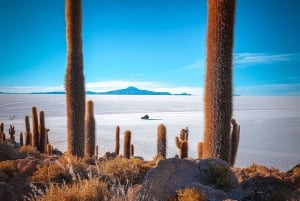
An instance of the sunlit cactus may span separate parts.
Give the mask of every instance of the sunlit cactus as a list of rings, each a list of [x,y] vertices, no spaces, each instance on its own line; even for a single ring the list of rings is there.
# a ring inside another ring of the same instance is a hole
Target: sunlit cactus
[[[197,146],[197,149],[198,159],[202,159],[203,157],[203,142],[199,142]]]
[[[81,0],[66,0],[65,3],[66,32],[67,46],[67,64],[65,81],[66,97],[67,125],[67,130],[68,152],[73,155],[80,157],[84,157],[84,135],[85,103],[85,91],[83,69],[82,43],[81,32],[82,21],[81,10]]]
[[[98,159],[99,146],[97,144],[95,147],[95,151],[94,155],[95,159]]]
[[[31,138],[32,133],[31,135],[30,131],[30,127],[29,116],[25,116],[25,146],[27,146],[32,145],[31,140],[32,136]]]
[[[187,129],[183,129],[180,131],[179,138],[177,135],[175,138],[175,144],[178,149],[178,158],[182,159],[183,158],[187,158],[188,156],[188,129],[186,128]]]
[[[127,158],[130,158],[130,152],[131,136],[131,131],[127,130],[124,133],[124,141],[123,152],[123,156]]]
[[[38,151],[39,149],[39,137],[38,120],[37,109],[36,107],[32,107],[32,129],[31,144],[32,146],[37,148]]]
[[[95,125],[94,110],[93,101],[89,100],[88,99],[86,106],[85,125],[85,156],[88,157],[93,157],[95,153],[96,136],[95,131]]]
[[[232,60],[233,38],[235,0],[208,0],[208,10],[207,47],[206,69],[205,90],[204,100],[205,104],[204,111],[205,109],[205,123],[203,155],[204,158],[218,158],[226,161],[230,161],[230,122],[232,115]]]
[[[47,129],[45,127],[45,115],[44,111],[40,111],[39,114],[39,147],[38,145],[39,149],[39,150],[41,153],[45,153],[46,152],[47,140]]]
[[[166,135],[166,128],[164,124],[160,124],[158,127],[157,132],[157,155],[161,155],[164,158],[166,158],[166,140],[167,142]]]
[[[53,148],[51,144],[47,144],[46,147],[46,154],[48,155],[52,155],[53,152]]]
[[[120,146],[120,127],[118,126],[116,126],[115,141],[115,153],[118,157],[119,154]]]

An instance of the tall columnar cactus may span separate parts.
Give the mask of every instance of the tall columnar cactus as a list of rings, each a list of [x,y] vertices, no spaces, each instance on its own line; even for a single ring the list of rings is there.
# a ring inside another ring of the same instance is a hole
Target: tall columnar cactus
[[[40,153],[44,153],[46,152],[46,148],[47,144],[48,143],[46,137],[47,139],[47,130],[45,126],[45,115],[44,111],[40,111],[39,114],[39,147],[38,145]]]
[[[81,10],[81,0],[66,0],[65,6],[66,26],[67,52],[67,63],[65,83],[66,95],[67,119],[67,128],[68,152],[79,157],[84,157],[84,130],[85,108],[85,91],[83,69],[82,43],[81,32],[82,21]]]
[[[94,155],[95,159],[98,159],[99,146],[97,144],[95,147],[95,151]]]
[[[31,136],[32,134],[30,132],[30,127],[29,116],[25,116],[25,131],[26,129],[25,134],[25,146],[28,146],[32,144],[31,141],[32,137]]]
[[[118,157],[119,154],[120,146],[120,127],[118,126],[116,126],[115,141],[115,153]]]
[[[15,127],[12,125],[11,124],[9,130],[10,140],[13,142],[15,142]]]
[[[52,145],[51,144],[47,144],[46,147],[46,154],[51,155],[52,155],[53,149]]]
[[[230,159],[229,163],[232,167],[234,165],[236,158],[239,142],[240,134],[240,127],[237,123],[235,119],[232,119],[231,122],[232,126],[231,139],[231,148]]]
[[[208,20],[207,43],[206,73],[204,102],[205,102],[204,111],[205,109],[205,124],[203,157],[206,158],[212,157],[219,158],[229,162],[230,148],[230,122],[232,115],[232,60],[233,38],[235,0],[208,0]]]
[[[127,130],[124,132],[124,140],[123,153],[124,157],[129,158],[130,158],[130,152],[131,136],[131,131]]]
[[[24,145],[23,141],[24,143],[23,138],[23,133],[21,131],[20,136],[20,146],[23,146]]]
[[[4,130],[4,123],[1,123],[0,126],[0,142],[5,140],[3,140],[3,139],[5,135]]]
[[[95,131],[95,125],[94,110],[93,101],[89,100],[88,99],[86,106],[85,125],[85,156],[88,157],[93,157],[95,153],[96,136]]]
[[[166,135],[166,128],[164,124],[160,124],[158,127],[157,132],[157,155],[161,155],[164,158],[166,158],[166,140],[167,142]]]
[[[38,151],[39,149],[39,137],[38,120],[37,109],[36,107],[32,107],[32,136],[31,140],[32,146],[37,148]]]

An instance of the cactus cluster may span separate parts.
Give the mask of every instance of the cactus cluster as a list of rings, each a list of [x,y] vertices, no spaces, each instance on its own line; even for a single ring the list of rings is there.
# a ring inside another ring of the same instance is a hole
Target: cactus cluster
[[[25,116],[25,146],[32,146],[36,148],[40,153],[47,153],[47,147],[49,143],[48,134],[49,130],[45,126],[45,115],[44,111],[40,111],[39,113],[39,117],[38,118],[37,112],[37,108],[33,106],[32,109],[32,132],[30,131],[30,127],[29,116]]]
[[[179,137],[177,136],[175,137],[175,141],[176,147],[177,147],[179,151],[178,154],[178,158],[183,159],[183,158],[187,158],[188,156],[188,134],[189,136],[188,128],[184,129],[183,128],[180,132]]]

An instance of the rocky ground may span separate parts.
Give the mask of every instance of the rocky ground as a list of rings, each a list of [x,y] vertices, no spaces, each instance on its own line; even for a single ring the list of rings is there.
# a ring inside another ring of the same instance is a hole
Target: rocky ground
[[[276,169],[254,164],[248,168],[229,167],[227,163],[223,161],[215,159],[194,160],[192,159],[179,159],[175,158],[164,160],[156,159],[152,161],[144,161],[140,158],[136,158],[128,162],[124,159],[120,159],[116,160],[114,154],[106,154],[97,161],[90,159],[83,160],[73,163],[67,160],[62,160],[65,156],[58,152],[50,156],[40,154],[31,150],[21,152],[17,149],[5,143],[0,143],[0,201],[13,200],[34,200],[39,194],[43,194],[45,190],[51,184],[60,185],[74,181],[74,177],[71,173],[66,174],[66,170],[76,172],[75,178],[81,180],[90,178],[96,176],[101,180],[105,181],[108,189],[112,191],[111,185],[118,180],[118,185],[124,185],[122,197],[123,196],[122,200],[136,200],[143,201],[158,200],[209,200],[213,201],[224,200],[251,200],[255,201],[266,200],[294,200],[292,201],[300,200],[300,165],[296,166],[292,169],[286,172],[281,172]],[[179,194],[179,189],[193,189],[198,194],[196,199],[190,192],[189,195]]]

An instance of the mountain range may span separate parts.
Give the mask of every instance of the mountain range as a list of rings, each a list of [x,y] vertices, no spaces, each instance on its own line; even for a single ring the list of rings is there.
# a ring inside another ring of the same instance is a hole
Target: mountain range
[[[120,89],[103,92],[100,92],[86,91],[86,94],[95,95],[192,95],[187,93],[173,94],[169,92],[159,92],[147,90],[138,89],[138,88],[131,86],[128,87],[124,89]],[[38,92],[26,93],[29,94],[65,94],[65,92],[63,91],[53,91],[51,92]],[[11,93],[6,93],[0,92],[0,94],[9,94]]]

